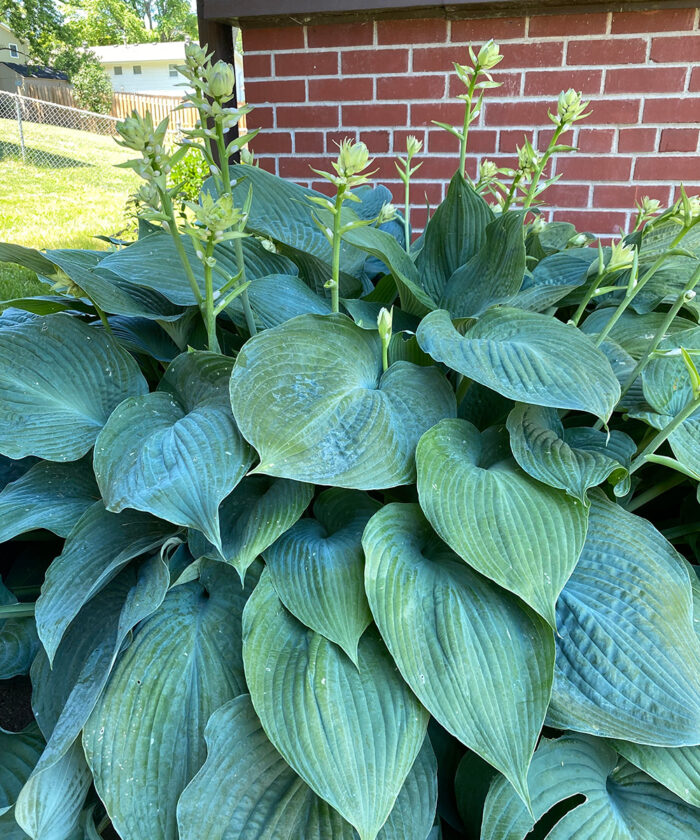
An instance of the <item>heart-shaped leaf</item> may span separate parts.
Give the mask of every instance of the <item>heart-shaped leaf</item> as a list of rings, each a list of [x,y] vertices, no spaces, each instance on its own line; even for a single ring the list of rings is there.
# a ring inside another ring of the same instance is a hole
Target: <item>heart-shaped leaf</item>
[[[313,485],[286,479],[275,479],[265,476],[251,476],[244,479],[221,504],[219,515],[223,549],[221,553],[198,532],[190,532],[189,545],[192,555],[198,558],[204,556],[230,563],[237,569],[243,581],[247,569],[259,555],[296,522],[309,504],[313,495]]]
[[[691,589],[688,571],[676,551],[649,522],[608,501],[600,491],[592,491],[588,535],[578,563],[557,602],[557,653],[554,685],[549,720],[554,727],[660,746],[700,745],[700,639],[694,634]]]
[[[468,563],[479,572],[520,597],[554,626],[554,605],[577,561],[585,539],[587,518],[584,505],[560,491],[540,483],[521,471],[510,457],[507,442],[498,430],[492,428],[482,433],[464,420],[444,420],[422,436],[417,449],[418,489],[421,507],[438,534]]]
[[[158,548],[178,531],[176,527],[142,512],[127,510],[115,515],[107,511],[99,501],[85,512],[66,540],[62,553],[49,566],[36,607],[36,618],[38,633],[51,662],[65,631],[84,605],[98,592],[109,583],[130,560]]]
[[[95,472],[107,509],[114,512],[129,508],[146,511],[174,523],[199,530],[221,551],[221,540],[218,515],[219,504],[239,482],[252,462],[252,452],[239,433],[232,415],[227,390],[233,360],[213,353],[192,351],[181,355],[169,365],[157,392],[142,397],[125,400],[113,413],[97,440],[94,460]]]
[[[607,420],[620,397],[620,386],[605,355],[580,331],[549,316],[504,306],[487,311],[462,337],[452,324],[449,314],[443,310],[432,312],[423,319],[417,331],[418,343],[430,356],[466,376],[513,400],[539,405],[585,411]]]
[[[319,796],[331,805],[357,829],[361,840],[375,840],[387,818],[424,740],[428,716],[401,679],[376,632],[367,631],[358,649],[358,666],[326,638],[306,628],[285,610],[266,571],[244,610],[243,628],[245,671],[253,705],[267,735],[284,759]]]
[[[624,479],[637,448],[633,439],[623,432],[614,429],[609,434],[587,427],[565,429],[556,410],[519,403],[510,413],[507,423],[513,455],[520,465],[529,475],[553,487],[562,489],[588,507],[587,490],[612,476],[617,483]]]
[[[357,665],[358,640],[372,620],[364,589],[364,556],[361,543],[362,534],[367,523],[380,506],[374,499],[359,491],[332,488],[320,494],[314,505],[314,518],[301,519],[265,552],[265,561],[277,594],[287,609],[306,626],[339,645]]]
[[[486,201],[468,184],[461,173],[457,172],[451,179],[445,199],[436,209],[425,230],[422,248],[416,260],[420,275],[421,285],[434,300],[439,300],[450,278],[456,270],[467,263],[482,247],[486,239],[486,227],[494,218],[493,212]]]
[[[0,330],[0,453],[16,459],[32,454],[50,461],[71,461],[79,459],[89,450],[113,409],[128,396],[146,394],[147,384],[133,358],[105,333],[87,325],[76,318],[60,313],[43,317],[34,316],[29,320]]]
[[[81,516],[100,497],[89,457],[78,461],[65,463],[39,462],[11,484],[6,485],[0,494],[0,543],[33,529],[45,529],[65,538]]]
[[[482,840],[524,840],[537,821],[558,803],[577,795],[583,795],[586,800],[563,815],[547,835],[548,840],[644,840],[671,836],[676,840],[693,840],[700,830],[700,812],[690,807],[650,778],[624,761],[619,763],[615,751],[605,742],[585,736],[567,734],[556,740],[543,739],[533,759],[527,779],[532,793],[532,816],[527,812],[505,780],[499,777],[493,782],[485,804]]]
[[[523,226],[523,213],[510,211],[500,215],[485,228],[485,243],[470,260],[453,272],[444,289],[440,302],[440,307],[449,311],[453,318],[471,317],[478,316],[492,304],[506,300],[516,294],[521,288],[526,267],[526,256]]]
[[[365,583],[370,607],[382,635],[403,676],[423,704],[444,728],[506,775],[524,800],[529,800],[525,778],[550,698],[554,655],[553,633],[543,620],[519,601],[468,568],[433,532],[416,504],[389,504],[372,517],[362,538],[366,557]]]
[[[207,761],[183,793],[178,804],[178,820],[181,840],[197,840],[204,836],[209,840],[355,840],[357,833],[338,813],[312,791],[300,777],[287,765],[265,735],[248,695],[241,695],[215,712],[209,720],[205,733],[208,750]],[[399,794],[391,814],[378,835],[378,840],[425,840],[433,823],[437,794],[436,761],[427,738]]]
[[[140,626],[111,676],[105,690],[84,729],[83,744],[98,792],[122,840],[177,840],[176,807],[179,796],[206,759],[206,748],[203,735],[207,720],[217,708],[245,691],[241,652],[241,613],[250,589],[242,590],[236,571],[222,563],[204,564],[201,579],[171,588],[161,608]]]
[[[357,489],[377,489],[409,483],[415,478],[414,451],[420,435],[442,418],[456,414],[454,394],[446,379],[436,368],[420,367],[407,362],[397,362],[382,374],[380,334],[362,329],[344,315],[318,316],[305,314],[254,337],[246,343],[237,357],[231,380],[231,397],[236,419],[243,435],[262,456],[257,472],[305,481]]]

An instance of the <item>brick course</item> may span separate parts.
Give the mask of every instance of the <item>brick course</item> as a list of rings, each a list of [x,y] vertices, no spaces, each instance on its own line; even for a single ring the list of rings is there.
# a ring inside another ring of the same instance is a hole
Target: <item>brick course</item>
[[[575,87],[591,99],[591,115],[561,140],[580,147],[580,153],[558,157],[553,169],[562,179],[546,193],[548,219],[567,219],[602,236],[617,233],[634,219],[634,201],[647,194],[666,202],[673,198],[677,183],[700,184],[700,66],[700,10],[672,9],[655,12],[624,12],[460,20],[409,20],[244,29],[244,65],[247,101],[260,106],[249,117],[249,125],[264,129],[251,145],[263,167],[308,185],[322,186],[308,166],[327,169],[337,141],[347,136],[366,141],[376,159],[378,174],[401,202],[402,191],[392,160],[404,151],[407,134],[416,134],[424,143],[421,168],[413,178],[417,228],[425,220],[424,193],[433,207],[441,200],[457,159],[458,140],[432,125],[432,119],[460,125],[464,106],[454,98],[462,89],[453,72],[452,61],[468,62],[467,45],[495,37],[505,57],[493,75],[504,87],[486,93],[484,110],[470,131],[468,170],[473,174],[484,157],[508,166],[525,133],[543,147],[552,131],[547,115],[561,89]]]

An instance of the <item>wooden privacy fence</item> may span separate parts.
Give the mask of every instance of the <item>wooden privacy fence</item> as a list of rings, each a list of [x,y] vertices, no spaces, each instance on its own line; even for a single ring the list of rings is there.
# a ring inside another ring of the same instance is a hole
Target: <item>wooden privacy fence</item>
[[[170,130],[176,131],[180,128],[189,128],[194,126],[196,119],[196,109],[188,107],[180,110],[175,110],[182,102],[182,98],[177,96],[140,94],[136,93],[114,92],[110,115],[120,119],[127,117],[135,110],[142,115],[150,111],[156,124],[166,117],[170,117]],[[45,102],[75,108],[79,107],[73,95],[72,87],[68,84],[58,84],[27,80],[22,87],[22,95]]]

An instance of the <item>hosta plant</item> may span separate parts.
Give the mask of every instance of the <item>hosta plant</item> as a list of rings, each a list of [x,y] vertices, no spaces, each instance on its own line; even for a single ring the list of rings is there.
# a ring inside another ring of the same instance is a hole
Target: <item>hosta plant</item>
[[[587,106],[574,91],[563,92],[552,111],[553,139],[544,151],[525,138],[512,170],[483,162],[477,181],[465,175],[468,135],[501,54],[491,42],[456,70],[466,89],[464,125],[450,130],[459,142],[458,170],[420,237],[410,231],[410,181],[422,154],[414,137],[397,164],[405,188],[401,212],[390,206],[388,189],[370,184],[371,154],[362,143],[344,142],[326,176],[328,195],[276,178],[250,163],[228,164],[247,139],[226,138],[243,111],[232,107],[233,71],[189,45],[185,70],[200,119],[175,153],[165,147],[166,126],[135,115],[121,125],[121,143],[137,152],[130,165],[141,175],[139,240],[111,251],[0,247],[0,258],[30,267],[51,286],[42,297],[6,302],[0,323],[0,536],[4,543],[0,592],[0,679],[31,678],[33,722],[21,731],[0,731],[0,837],[43,840],[447,840],[451,838],[583,840],[692,840],[700,835],[700,583],[698,576],[700,445],[700,332],[695,287],[700,277],[700,201],[684,192],[670,209],[642,201],[634,227],[610,245],[563,222],[547,223],[543,211],[551,155],[573,151],[562,142]],[[170,174],[185,154],[200,154],[211,174],[197,202],[183,196]]]

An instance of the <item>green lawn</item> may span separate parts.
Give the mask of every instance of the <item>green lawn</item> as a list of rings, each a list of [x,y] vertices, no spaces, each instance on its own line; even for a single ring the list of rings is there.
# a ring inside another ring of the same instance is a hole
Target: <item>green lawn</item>
[[[93,236],[113,234],[123,229],[126,223],[125,202],[140,180],[132,171],[114,167],[134,154],[116,145],[113,138],[54,126],[24,123],[27,160],[23,164],[18,158],[18,136],[16,122],[0,119],[0,241],[41,248],[103,248],[107,245]],[[32,273],[18,267],[0,263],[0,300],[37,292],[42,287]]]

